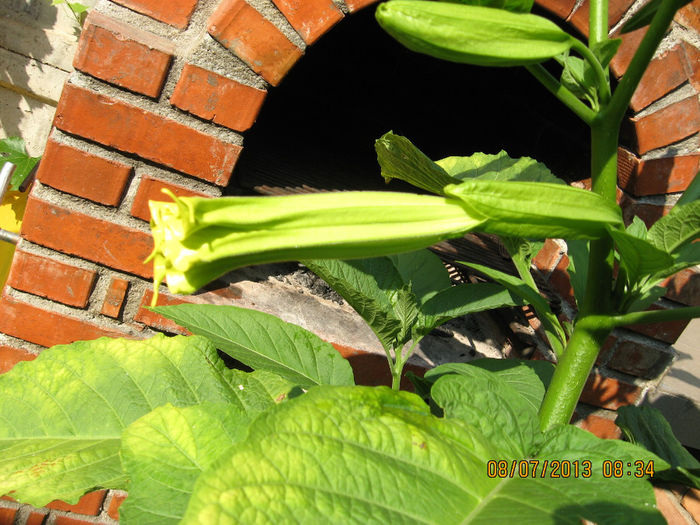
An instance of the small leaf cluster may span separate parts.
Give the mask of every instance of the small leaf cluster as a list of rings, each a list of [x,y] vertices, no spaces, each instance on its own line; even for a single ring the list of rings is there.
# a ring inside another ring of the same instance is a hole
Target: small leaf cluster
[[[14,191],[18,191],[21,184],[30,174],[41,157],[32,157],[27,153],[24,140],[19,137],[9,137],[0,140],[0,167],[7,162],[13,163],[16,167],[10,182],[10,189]]]

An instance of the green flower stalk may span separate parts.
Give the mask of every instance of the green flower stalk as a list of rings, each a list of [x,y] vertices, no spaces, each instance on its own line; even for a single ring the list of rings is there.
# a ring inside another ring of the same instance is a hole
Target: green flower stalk
[[[311,258],[339,258],[344,259],[394,254],[424,248],[447,238],[457,237],[479,226],[484,219],[466,212],[458,200],[441,197],[387,192],[339,192],[278,197],[231,197],[216,199],[171,196],[175,202],[150,202],[154,250],[149,259],[154,261],[154,280],[155,292],[164,278],[173,293],[188,294],[231,270],[248,265]]]

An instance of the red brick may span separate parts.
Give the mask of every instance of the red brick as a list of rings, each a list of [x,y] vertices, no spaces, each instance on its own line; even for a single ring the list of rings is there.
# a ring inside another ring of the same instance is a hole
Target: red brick
[[[630,105],[634,111],[639,111],[670,92],[688,79],[688,75],[685,69],[685,53],[679,44],[659,57],[651,61],[638,86],[632,98]]]
[[[208,32],[219,42],[233,52],[272,85],[278,85],[289,70],[304,53],[295,45],[275,26],[244,0],[223,0],[209,20]]]
[[[678,321],[671,321],[660,323],[656,323],[626,326],[626,328],[633,331],[670,344],[674,343],[680,337],[690,320],[680,320]],[[667,309],[657,305],[652,305],[648,310],[662,310]]]
[[[194,65],[186,64],[170,99],[171,104],[202,118],[238,131],[246,131],[253,125],[265,99],[266,91],[245,85]]]
[[[700,91],[700,49],[687,42],[683,42],[682,45],[685,52],[685,68],[690,84],[698,91]]]
[[[535,3],[551,12],[556,16],[564,20],[568,18],[572,11],[576,3],[576,0],[536,0]]]
[[[641,160],[632,153],[620,147],[618,158],[618,174],[620,186],[627,192],[637,196],[660,195],[685,191],[700,169],[700,155],[689,155],[645,160]]]
[[[641,389],[634,385],[621,382],[616,379],[602,376],[598,374],[592,374],[587,381],[579,401],[599,407],[611,410],[615,410],[621,406],[625,406],[633,404],[638,400],[641,394]]]
[[[567,270],[570,263],[569,257],[565,254],[550,275],[548,281],[551,288],[564,300],[573,308],[577,308],[573,287]]]
[[[583,34],[587,36],[588,34],[589,18],[589,8],[590,4],[589,0],[585,0],[579,9],[576,10],[570,20],[573,26]],[[614,26],[622,17],[629,7],[633,4],[634,0],[610,0],[608,12],[608,27]]]
[[[127,493],[116,492],[112,492],[112,496],[110,500],[108,509],[107,510],[108,516],[117,521],[119,520],[119,509],[122,504],[127,497]]]
[[[37,355],[22,349],[8,346],[0,346],[0,374],[7,372],[13,368],[18,363],[24,361],[30,361],[36,358]]]
[[[633,341],[622,341],[616,347],[607,365],[611,369],[615,370],[635,376],[649,379],[656,374],[658,365],[669,361],[671,357],[653,346]]]
[[[679,303],[690,306],[700,306],[700,272],[691,268],[679,272],[665,281],[662,285],[667,287],[666,297]]]
[[[41,163],[37,173],[38,179],[43,183],[64,192],[91,200],[105,205],[114,206],[119,205],[132,172],[132,168],[127,165],[78,150],[70,146],[49,140]]]
[[[668,525],[691,525],[691,523],[686,519],[678,508],[678,504],[672,494],[660,487],[654,487],[654,491],[656,498],[656,504],[658,509],[663,515]]]
[[[90,519],[81,519],[80,517],[60,516],[56,516],[53,521],[54,525],[94,525],[94,520]]]
[[[114,277],[111,281],[105,297],[101,311],[102,314],[113,318],[118,318],[119,316],[125,301],[128,288],[130,284],[128,280]]]
[[[596,366],[600,366],[604,364],[608,361],[610,356],[612,352],[615,347],[618,340],[616,336],[611,334],[606,339],[601,347],[596,360]]]
[[[700,490],[696,488],[690,488],[685,494],[682,499],[681,502],[682,505],[689,514],[694,518],[696,522],[700,522]]]
[[[631,119],[636,131],[637,143],[637,151],[640,155],[652,150],[677,142],[699,131],[700,127],[700,103],[697,96],[694,95],[663,108],[645,117]]]
[[[331,0],[272,0],[275,4],[285,16],[292,26],[297,31],[307,44],[312,44],[321,36],[343,18],[343,13],[335,5]]]
[[[23,221],[22,230],[23,237],[30,241],[53,249],[89,260],[149,279],[153,276],[152,266],[143,262],[153,249],[152,239],[149,234],[136,229],[118,225],[30,197]]]
[[[46,512],[35,511],[31,512],[24,525],[42,525],[45,523],[45,519],[47,514]]]
[[[693,29],[697,32],[700,32],[700,6],[696,0],[685,6],[677,12],[674,18],[675,21],[688,28]]]
[[[0,508],[0,525],[13,525],[15,521],[15,516],[17,512],[17,509],[9,508]]]
[[[102,505],[106,495],[106,491],[104,490],[84,494],[76,504],[68,504],[59,500],[55,500],[46,505],[46,508],[86,515],[95,516],[101,512]]]
[[[112,337],[122,337],[126,334],[113,330],[109,330],[70,316],[42,309],[5,295],[0,299],[0,332],[46,347],[50,347],[59,344],[65,344],[81,340],[90,340],[105,336]]]
[[[590,414],[579,423],[580,428],[592,433],[598,437],[604,439],[619,439],[621,436],[621,430],[617,426],[613,420],[593,414]]]
[[[66,84],[57,108],[54,125],[62,130],[141,157],[213,183],[223,186],[227,184],[242,147],[227,143],[215,137],[198,131],[175,121],[71,84]]]
[[[153,294],[152,290],[147,290],[143,296],[139,310],[134,318],[135,321],[145,324],[155,329],[178,334],[191,335],[189,331],[172,321],[162,316],[144,308],[151,305]],[[157,306],[165,306],[189,303],[193,302],[187,299],[160,292],[158,297]]]
[[[13,288],[72,306],[83,308],[87,306],[89,297],[96,277],[96,272],[80,268],[51,259],[18,250],[15,254],[8,283]]]
[[[669,205],[660,205],[637,201],[637,200],[625,194],[618,201],[620,206],[622,207],[623,217],[625,224],[630,224],[634,216],[638,216],[646,225],[648,229],[660,218],[668,213],[673,207]]]
[[[198,0],[111,0],[135,11],[178,28],[183,29],[187,26],[197,4]]]
[[[552,239],[546,239],[543,248],[535,256],[532,261],[535,266],[541,271],[545,273],[548,273],[552,271],[560,260],[563,252],[562,248]]]
[[[140,184],[131,209],[131,215],[146,221],[150,221],[151,216],[148,204],[149,200],[170,202],[171,198],[162,192],[161,189],[166,188],[177,196],[199,196],[206,197],[207,195],[203,193],[194,191],[186,187],[176,185],[148,176],[144,176]]]
[[[135,92],[155,98],[159,96],[165,81],[172,59],[174,48],[171,41],[142,30],[131,25],[122,23],[91,10],[85,22],[73,64],[75,68],[100,79]]]
[[[612,37],[622,39],[622,43],[616,54],[611,61],[610,66],[615,76],[620,77],[623,75],[630,63],[634,54],[647,31],[647,26],[631,32],[623,34],[616,34]]]
[[[380,0],[346,0],[345,3],[351,12],[357,11],[363,8],[378,2]]]

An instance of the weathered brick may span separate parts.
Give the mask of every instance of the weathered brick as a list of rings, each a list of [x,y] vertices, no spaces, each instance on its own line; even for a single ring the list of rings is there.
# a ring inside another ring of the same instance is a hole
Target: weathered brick
[[[684,191],[692,181],[700,168],[700,155],[689,155],[645,160],[641,160],[632,153],[620,147],[618,158],[618,174],[620,186],[627,192],[637,196],[659,195]]]
[[[143,262],[152,251],[153,245],[151,236],[139,230],[115,224],[105,220],[96,218],[30,197],[23,221],[22,236],[32,242],[63,252],[146,278],[151,278],[153,274],[151,265]]]
[[[690,306],[700,306],[700,271],[690,268],[677,273],[666,280],[662,285],[667,288],[666,297],[679,303]]]
[[[26,521],[23,525],[44,525],[46,517],[48,513],[44,511],[39,510],[35,511],[31,511]]]
[[[92,10],[85,23],[73,64],[75,68],[100,79],[135,92],[155,98],[159,96],[166,78],[172,59],[174,48],[171,41],[142,30],[131,25],[119,22]]]
[[[697,1],[693,1],[679,10],[674,18],[675,21],[688,28],[693,29],[697,32],[700,32],[700,6]]]
[[[568,18],[576,4],[576,0],[536,0],[535,3],[551,12],[556,16],[564,20]]]
[[[694,95],[672,104],[644,117],[631,119],[636,131],[637,145],[637,151],[640,155],[652,150],[666,146],[692,135],[700,130],[700,103],[697,96]]]
[[[592,374],[587,381],[579,401],[599,407],[611,410],[615,410],[621,406],[631,405],[638,400],[641,394],[641,389],[634,385],[628,383],[624,383],[616,379],[603,376],[599,374]]]
[[[35,359],[37,355],[23,349],[2,345],[4,346],[0,346],[0,374],[4,373],[10,370],[18,363],[22,361],[29,361]],[[0,519],[0,525],[2,522]]]
[[[345,3],[351,12],[355,12],[363,8],[378,2],[380,0],[346,0]]]
[[[576,301],[573,288],[569,274],[567,270],[570,263],[570,258],[566,255],[561,258],[561,259],[557,265],[550,274],[548,282],[551,288],[564,300],[573,308],[576,308]]]
[[[639,111],[655,101],[661,98],[687,80],[688,76],[685,70],[685,53],[679,44],[659,57],[651,61],[638,86],[632,98],[630,105],[634,111]]]
[[[684,495],[681,501],[682,505],[689,514],[693,517],[696,522],[700,522],[700,489],[694,488],[690,488]]]
[[[126,493],[120,492],[111,491],[111,497],[107,511],[108,515],[113,519],[117,521],[119,520],[119,509],[128,495]]]
[[[54,525],[94,525],[94,520],[89,518],[81,518],[78,516],[56,516],[53,521]]]
[[[616,34],[612,37],[622,39],[622,43],[616,54],[611,60],[610,67],[616,77],[621,77],[626,70],[641,41],[646,33],[648,27],[644,27],[631,32],[623,34]]]
[[[106,495],[106,490],[101,490],[84,494],[76,504],[68,504],[60,500],[55,500],[47,504],[46,508],[65,511],[83,515],[96,516],[101,512],[101,508]]]
[[[227,184],[242,147],[227,143],[213,136],[198,131],[180,123],[72,84],[66,84],[57,108],[54,125],[62,130],[141,157],[213,183],[223,186]]]
[[[121,278],[113,277],[110,282],[103,304],[101,311],[102,314],[113,318],[118,318],[125,302],[127,292],[129,285],[129,281]]]
[[[131,210],[131,215],[146,221],[150,221],[151,216],[148,204],[148,200],[161,201],[171,201],[170,197],[165,194],[161,191],[164,187],[177,196],[201,196],[206,197],[207,195],[203,193],[194,191],[186,187],[166,182],[159,179],[148,176],[144,176],[138,188]]]
[[[15,523],[15,517],[18,509],[8,508],[0,508],[0,525],[11,525]]]
[[[143,295],[140,307],[133,320],[144,324],[153,328],[167,332],[186,335],[190,335],[189,331],[172,321],[162,316],[144,308],[151,305],[153,294],[152,290],[147,290]],[[185,304],[193,301],[163,293],[159,293],[157,305],[162,306]]]
[[[670,361],[670,355],[660,351],[660,350],[652,345],[648,345],[641,342],[628,340],[619,342],[607,364],[608,368],[635,376],[649,379],[655,375],[659,366]]]
[[[691,525],[679,509],[679,505],[672,494],[660,487],[654,487],[654,491],[656,499],[656,505],[658,509],[663,515],[668,525]]]
[[[617,426],[613,420],[608,418],[599,416],[595,414],[590,414],[577,424],[583,429],[586,430],[603,439],[619,439],[621,435],[621,430]]]
[[[588,34],[590,0],[584,0],[583,4],[575,12],[570,20],[573,26],[583,34],[587,36]],[[610,0],[608,11],[608,27],[614,26],[622,17],[628,9],[634,2],[634,0]]]
[[[233,52],[272,85],[278,85],[289,70],[304,53],[295,45],[275,26],[244,0],[223,0],[209,20],[208,30],[211,36]]]
[[[669,321],[661,323],[653,323],[627,326],[626,328],[633,331],[664,342],[672,344],[678,339],[688,324],[690,320],[680,320],[676,321]],[[667,308],[657,305],[653,305],[647,310],[662,310]]]
[[[197,4],[198,0],[111,0],[135,11],[160,21],[181,29],[186,28]]]
[[[120,203],[126,187],[133,170],[130,166],[94,155],[57,142],[53,140],[49,140],[41,163],[37,173],[38,179],[43,183],[64,192],[79,196],[105,205],[116,206]]]
[[[697,91],[700,91],[700,49],[687,42],[683,42],[682,44],[685,55],[685,59],[684,63],[686,72],[690,83]]]
[[[630,224],[634,216],[638,216],[645,224],[649,228],[659,219],[666,214],[672,209],[671,205],[656,204],[645,202],[641,202],[624,193],[618,201],[619,205],[622,207],[623,217],[625,224]]]
[[[272,0],[275,4],[285,16],[292,26],[297,31],[307,44],[312,44],[321,36],[343,18],[343,14],[331,0]]]
[[[87,306],[90,295],[96,276],[96,272],[60,262],[55,260],[18,250],[15,254],[8,283],[13,288],[68,305],[83,308]]]
[[[74,317],[43,309],[18,300],[4,294],[0,303],[0,332],[46,347],[50,347],[59,344],[65,344],[81,340],[90,340],[105,336],[112,337],[121,337],[126,335],[115,330],[107,329]]]
[[[253,125],[265,99],[266,91],[245,85],[194,65],[186,64],[170,99],[171,104],[200,117],[238,131],[246,131]]]

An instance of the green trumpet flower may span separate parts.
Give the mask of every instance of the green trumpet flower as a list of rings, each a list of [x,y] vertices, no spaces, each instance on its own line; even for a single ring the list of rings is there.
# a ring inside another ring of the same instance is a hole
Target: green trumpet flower
[[[154,283],[156,292],[164,279],[173,293],[188,294],[231,270],[248,265],[304,259],[376,257],[424,248],[447,238],[457,237],[479,226],[486,219],[475,213],[467,213],[459,200],[442,197],[388,192],[336,192],[330,193],[276,197],[230,197],[215,199],[171,196],[174,202],[150,202],[151,224],[155,248],[149,259],[154,261]]]

